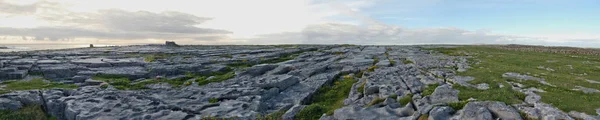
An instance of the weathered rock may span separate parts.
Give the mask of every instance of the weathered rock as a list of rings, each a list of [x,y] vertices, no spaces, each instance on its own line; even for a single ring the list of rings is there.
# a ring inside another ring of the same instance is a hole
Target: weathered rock
[[[105,82],[96,80],[88,79],[84,81],[84,85],[89,86],[94,86],[99,85]]]
[[[0,98],[0,110],[15,110],[19,109],[23,107],[22,103],[18,101],[5,98]]]
[[[454,110],[452,108],[444,106],[445,107],[434,107],[429,113],[429,120],[450,120],[451,117],[453,113],[454,115]]]
[[[261,79],[257,81],[258,85],[259,86],[266,89],[271,88],[277,88],[281,90],[284,90],[293,85],[299,83],[299,78],[294,76],[288,75],[274,75],[272,76],[268,76],[265,78]]]
[[[169,89],[173,87],[169,84],[167,83],[158,83],[156,84],[152,84],[146,85],[143,87],[150,89]]]
[[[487,101],[483,102],[470,102],[466,104],[462,111],[461,115],[461,119],[478,120],[486,119],[487,120],[491,120],[495,118],[504,119],[517,120],[521,120],[520,114],[513,108],[501,102],[496,102]]]
[[[287,111],[283,114],[281,119],[287,120],[291,120],[294,119],[294,118],[296,115],[298,113],[307,106],[304,105],[295,105],[292,107]]]
[[[245,72],[243,74],[251,75],[252,76],[256,76],[261,75],[268,71],[272,70],[278,66],[279,65],[271,64],[263,64],[259,65],[256,65],[250,68]]]
[[[575,90],[574,88],[573,90],[583,91],[581,92],[588,93],[596,93],[600,92],[600,90],[595,89],[591,88],[588,88],[580,86],[575,86]]]
[[[432,104],[443,103],[447,103],[458,102],[458,96],[459,90],[452,89],[452,88],[447,84],[439,86],[438,86],[432,94],[431,96],[430,94],[430,99]]]

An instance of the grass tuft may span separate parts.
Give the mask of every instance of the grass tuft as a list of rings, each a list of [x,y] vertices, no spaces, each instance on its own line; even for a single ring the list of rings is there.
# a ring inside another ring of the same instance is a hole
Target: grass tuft
[[[311,104],[306,107],[299,112],[295,117],[296,119],[301,120],[310,120],[319,119],[322,114],[332,115],[334,110],[340,108],[344,106],[343,100],[347,98],[349,93],[352,86],[356,81],[354,78],[348,79],[337,79],[338,83],[331,86],[326,85],[319,89],[317,93],[313,96],[311,100]]]
[[[412,96],[413,98],[412,94],[408,94],[406,95],[398,100],[398,101],[401,105],[405,105],[411,102],[412,100]]]
[[[55,88],[72,89],[76,89],[77,87],[76,85],[72,84],[67,84],[55,82],[45,82],[44,80],[40,79],[33,79],[29,81],[18,80],[20,81],[5,81],[1,83],[0,84],[1,85],[7,85],[1,91],[0,89],[0,93],[7,93],[11,91],[27,90],[31,90],[50,89]]]
[[[40,105],[27,105],[20,109],[15,111],[11,110],[0,110],[0,120],[56,120],[56,117],[48,116],[43,111]]]
[[[376,98],[374,99],[369,103],[365,106],[367,107],[372,106],[380,103],[384,101],[386,99],[382,98]]]
[[[431,84],[427,85],[427,86],[423,91],[421,94],[421,96],[427,96],[432,94],[439,85],[439,83],[435,83],[437,84]]]
[[[467,101],[460,101],[458,102],[448,103],[448,106],[454,109],[455,110],[459,110],[463,109],[463,107],[469,102]]]

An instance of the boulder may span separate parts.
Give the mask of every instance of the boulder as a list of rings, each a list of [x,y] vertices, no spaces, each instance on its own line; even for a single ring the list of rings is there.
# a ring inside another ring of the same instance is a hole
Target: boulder
[[[435,90],[430,96],[431,104],[443,103],[447,103],[458,102],[458,96],[459,90],[456,90],[452,88],[447,84],[443,84],[445,85],[438,86]]]
[[[470,102],[466,104],[462,111],[461,115],[461,119],[472,120],[491,120],[496,118],[500,119],[511,120],[522,120],[522,119],[516,109],[501,102],[485,101],[481,102]]]
[[[454,113],[454,109],[450,108],[452,107],[442,106],[444,107],[435,107],[429,112],[429,116],[428,120],[450,120],[450,119]]]

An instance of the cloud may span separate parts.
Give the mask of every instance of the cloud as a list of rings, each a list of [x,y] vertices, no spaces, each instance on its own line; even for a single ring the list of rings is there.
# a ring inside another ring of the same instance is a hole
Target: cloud
[[[39,10],[43,10],[56,9],[58,4],[56,3],[45,1],[39,1],[34,3],[28,4],[18,4],[12,3],[6,0],[0,0],[0,14],[15,15],[27,15],[34,14]]]
[[[78,38],[85,38],[108,39],[130,40],[137,39],[183,39],[206,40],[215,40],[224,38],[226,36],[216,35],[198,35],[188,34],[166,33],[159,33],[161,32],[151,34],[139,32],[125,32],[103,31],[99,31],[83,29],[67,27],[49,27],[27,28],[20,28],[0,27],[0,32],[2,35],[13,36],[28,36],[35,37],[35,40],[72,40]]]
[[[470,31],[454,28],[438,28],[416,29],[405,29],[398,26],[386,25],[361,26],[357,25],[333,23],[328,23],[324,24],[309,25],[301,32],[291,32],[276,34],[269,34],[250,40],[264,44],[290,43],[309,44],[383,44],[470,44],[477,43],[494,44],[516,42],[527,42],[536,41],[536,38],[506,35],[502,35],[492,34],[486,31]]]
[[[83,38],[104,39],[137,40],[142,39],[182,39],[205,40],[215,40],[225,38],[230,31],[216,29],[202,28],[194,26],[212,19],[210,18],[200,17],[180,12],[166,11],[167,12],[156,13],[145,11],[139,11],[133,12],[115,9],[101,10],[95,13],[77,13],[75,12],[49,13],[38,15],[39,19],[58,24],[61,26],[50,26],[31,28],[22,28],[0,27],[0,35],[17,36],[31,36],[39,39],[60,40]]]

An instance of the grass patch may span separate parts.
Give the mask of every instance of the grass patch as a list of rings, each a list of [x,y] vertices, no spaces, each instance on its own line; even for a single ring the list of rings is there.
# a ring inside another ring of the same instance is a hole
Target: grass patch
[[[2,85],[6,85],[6,87],[1,90],[0,89],[0,94],[7,93],[11,91],[27,90],[31,90],[50,89],[55,88],[72,89],[76,89],[77,87],[76,85],[72,84],[67,84],[55,82],[46,82],[41,79],[33,79],[29,81],[21,81],[23,80],[17,81],[5,81],[1,83],[0,84]]]
[[[229,58],[233,58],[234,57],[230,54],[220,54],[219,57]]]
[[[431,84],[427,85],[427,86],[423,91],[421,94],[421,96],[427,96],[432,94],[439,85],[439,83],[435,83],[437,84]]]
[[[153,55],[148,55],[144,56],[144,61],[147,62],[153,62],[157,60],[164,59],[165,59],[171,56],[172,55],[166,54],[151,54]]]
[[[379,62],[379,58],[375,57],[373,58],[374,60],[373,65],[377,64]]]
[[[361,94],[364,93],[364,89],[365,87],[366,81],[362,83],[357,89],[357,91],[361,93]]]
[[[227,64],[228,67],[235,68],[246,68],[251,67],[255,64],[253,64],[242,62],[237,62],[239,63],[235,63]]]
[[[412,96],[413,98],[412,94],[408,94],[406,95],[398,100],[398,101],[401,105],[405,105],[411,102],[412,100]]]
[[[47,116],[46,113],[44,113],[40,105],[27,105],[20,109],[15,111],[11,110],[0,110],[0,120],[56,120],[56,117]]]
[[[215,103],[219,102],[218,98],[210,98],[209,101],[209,103]]]
[[[506,50],[483,46],[464,46],[466,47],[448,48],[433,48],[429,50],[436,50],[447,55],[458,56],[462,56],[469,55],[473,57],[469,62],[482,61],[477,64],[471,64],[471,68],[469,71],[457,73],[457,75],[475,77],[475,80],[468,82],[474,84],[486,83],[490,85],[490,89],[486,90],[480,90],[473,88],[469,88],[457,85],[453,86],[456,89],[460,90],[459,99],[463,100],[471,97],[480,100],[490,100],[506,102],[508,104],[521,103],[525,95],[517,91],[511,89],[507,81],[519,82],[529,87],[533,87],[547,91],[542,93],[536,93],[543,97],[541,101],[552,105],[564,111],[577,111],[589,114],[596,114],[595,109],[600,108],[600,93],[585,94],[583,92],[570,90],[578,86],[582,86],[587,88],[600,89],[600,85],[586,82],[585,79],[596,80],[600,80],[600,74],[592,74],[600,72],[600,68],[595,66],[600,66],[600,56],[581,54],[556,54],[545,52],[536,52],[526,51]],[[523,74],[530,73],[530,76],[537,76],[543,78],[549,83],[555,85],[555,87],[544,85],[534,81],[516,81],[504,78],[501,75],[507,72],[514,72]],[[538,69],[539,66],[553,69],[555,71],[549,71],[545,69]],[[497,84],[503,84],[505,88],[499,88]],[[584,73],[588,75],[579,75]]]
[[[402,61],[404,65],[405,64],[413,64],[414,62],[410,60],[406,59]]]
[[[374,99],[369,103],[365,106],[367,107],[378,104],[386,100],[383,98],[376,98]]]
[[[233,71],[229,71],[231,72],[221,73],[217,73],[210,75],[210,76],[214,76],[213,78],[209,79],[208,78],[209,76],[205,75],[198,77],[197,76],[196,82],[198,82],[198,85],[205,85],[209,83],[215,82],[219,82],[235,77],[235,72]]]
[[[370,67],[366,70],[369,72],[371,72],[375,71],[376,67],[377,68],[379,67],[374,65]]]
[[[190,79],[195,78],[199,85],[204,85],[213,82],[219,82],[235,77],[235,72],[230,69],[225,70],[227,71],[219,72],[215,72],[207,74],[198,74],[188,73],[185,77],[169,80],[163,78],[159,79],[148,79],[144,80],[134,83],[131,82],[127,77],[118,75],[111,75],[99,74],[92,77],[91,79],[104,81],[108,83],[114,87],[121,90],[134,90],[147,89],[145,86],[147,85],[161,83],[167,83],[173,86],[178,87],[184,86],[191,85]],[[211,76],[215,76],[212,79],[206,79]]]
[[[282,116],[284,115],[287,110],[282,110],[277,112],[276,112],[266,115],[263,116],[259,115],[257,116],[256,120],[282,120]]]
[[[456,102],[448,103],[448,106],[454,109],[455,110],[460,110],[469,102],[467,101],[458,101],[460,102]]]
[[[423,115],[419,116],[418,120],[428,120],[429,115],[427,114],[421,114]]]
[[[296,119],[301,120],[311,120],[320,119],[321,115],[325,113],[332,116],[334,110],[340,108],[344,106],[343,100],[347,98],[349,93],[352,86],[356,81],[354,78],[349,79],[345,79],[337,80],[336,84],[330,86],[326,85],[319,89],[316,95],[315,94],[311,100],[311,104],[300,111],[295,117]]]

